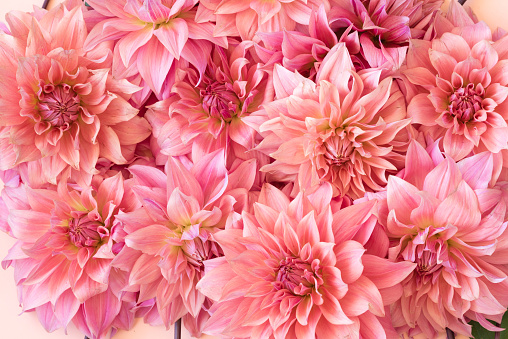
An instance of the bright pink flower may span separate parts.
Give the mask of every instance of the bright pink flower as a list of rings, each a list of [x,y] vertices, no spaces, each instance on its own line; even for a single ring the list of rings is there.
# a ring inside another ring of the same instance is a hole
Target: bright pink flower
[[[295,73],[290,72],[279,65],[275,67],[273,78],[277,100],[273,102],[265,104],[259,114],[246,118],[254,124],[263,122],[258,128],[265,138],[257,148],[274,158],[275,162],[261,169],[279,177],[281,181],[294,181],[298,189],[315,189],[321,182],[328,182],[332,184],[335,196],[349,195],[354,198],[362,197],[366,191],[378,191],[386,185],[386,171],[397,171],[396,165],[403,165],[403,156],[395,151],[403,150],[405,142],[400,137],[404,132],[399,132],[410,122],[406,117],[403,95],[392,84],[391,77],[379,82],[380,71],[355,73],[345,44],[338,44],[327,56],[321,66],[315,83]]]
[[[69,184],[64,180],[60,181],[57,189],[33,189],[26,186],[24,199],[15,206],[10,203],[8,221],[13,236],[18,240],[3,262],[3,267],[14,266],[20,301],[25,312],[36,309],[46,315],[44,324],[48,328],[55,326],[66,327],[78,310],[88,300],[106,291],[110,285],[114,286],[119,282],[110,276],[111,262],[122,245],[113,240],[116,233],[121,232],[121,226],[116,219],[120,210],[129,211],[138,207],[129,194],[124,194],[124,179],[120,173],[102,181],[99,186],[82,188]],[[44,309],[49,307],[54,313],[54,321]]]
[[[276,0],[272,1],[256,0],[201,0],[199,6],[199,21],[217,21],[214,31],[214,36],[239,36],[244,40],[256,40],[256,33],[275,32],[286,30],[291,31],[302,28],[309,25],[309,21],[312,9],[316,9],[321,5],[325,6],[328,10],[330,6],[328,0]]]
[[[167,328],[180,318],[185,316],[184,323],[193,335],[199,335],[203,323],[208,317],[207,309],[211,306],[209,300],[194,287],[202,276],[204,268],[202,262],[222,255],[222,251],[213,238],[214,233],[226,227],[231,227],[238,222],[239,214],[247,203],[247,196],[255,177],[255,161],[244,162],[232,172],[228,173],[225,166],[224,150],[219,150],[209,154],[193,165],[185,158],[170,158],[166,166],[165,173],[153,167],[141,166],[132,166],[130,169],[138,183],[132,188],[143,207],[137,210],[119,216],[127,233],[125,240],[126,246],[115,259],[114,266],[129,273],[129,285],[140,289],[139,304],[156,298],[158,312]]]
[[[125,146],[135,145],[150,135],[150,126],[145,120],[137,116],[138,111],[127,102],[131,94],[139,89],[126,81],[114,79],[108,72],[107,63],[99,64],[98,58],[107,57],[109,49],[99,46],[97,50],[84,55],[82,47],[87,35],[82,6],[78,6],[68,10],[63,4],[47,13],[42,13],[41,18],[18,12],[8,15],[13,35],[0,34],[0,71],[2,78],[0,85],[0,169],[10,169],[24,162],[41,182],[48,181],[56,185],[57,176],[67,167],[71,167],[74,175],[87,176],[87,184],[95,170],[95,165],[100,155],[118,164],[126,163],[130,155]]]
[[[205,261],[206,274],[198,284],[200,291],[217,302],[211,308],[212,315],[206,324],[205,333],[228,337],[275,338],[341,338],[345,337],[386,338],[384,329],[377,317],[383,317],[385,304],[400,293],[399,283],[416,265],[409,263],[396,264],[372,254],[366,254],[365,245],[370,239],[376,219],[371,213],[377,203],[370,201],[345,208],[333,214],[330,205],[333,190],[329,184],[323,185],[314,195],[306,196],[301,193],[291,203],[287,196],[273,186],[267,184],[263,187],[253,213],[242,213],[243,229],[228,229],[216,233],[214,237],[223,249],[225,257]],[[381,253],[386,253],[388,245],[387,241],[384,245],[377,244]]]
[[[490,29],[483,23],[474,24],[470,18],[469,26],[457,27],[451,32],[446,32],[438,39],[431,41],[419,41],[414,43],[409,51],[407,62],[408,69],[403,72],[412,84],[417,85],[421,92],[412,99],[408,107],[408,113],[412,118],[412,124],[421,124],[419,130],[429,133],[435,140],[442,137],[444,152],[457,161],[473,153],[488,151],[495,153],[508,149],[508,78],[505,67],[508,62],[507,37],[493,43]]]
[[[176,62],[181,59],[193,65],[202,75],[206,67],[206,61],[211,52],[212,43],[227,48],[227,41],[225,37],[217,38],[213,36],[214,24],[209,22],[199,23],[195,22],[197,0],[109,0],[105,2],[101,0],[92,0],[87,2],[97,11],[105,16],[91,31],[86,43],[86,49],[92,49],[100,42],[113,40],[119,42],[115,45],[113,75],[123,78],[138,75],[144,80],[142,84],[153,91],[159,99],[167,98],[174,81]]]
[[[405,168],[402,178],[391,176],[388,182],[387,191],[379,212],[380,222],[386,229],[393,245],[389,250],[389,259],[398,262],[411,262],[417,265],[415,269],[402,283],[404,291],[401,298],[391,306],[391,320],[400,333],[409,331],[409,337],[422,333],[428,338],[435,338],[444,332],[447,327],[456,333],[471,336],[470,320],[477,321],[486,328],[493,331],[500,330],[485,319],[491,319],[499,323],[508,303],[506,289],[508,285],[506,265],[508,261],[508,238],[506,213],[507,207],[502,198],[503,192],[497,188],[489,188],[493,173],[494,163],[492,154],[484,152],[465,159],[456,164],[451,158],[444,159],[434,146],[429,154],[417,142],[413,142],[408,149]]]
[[[350,40],[354,49],[351,54],[355,54],[363,68],[372,67],[379,67],[396,68],[400,67],[405,59],[409,39],[423,38],[432,18],[443,2],[443,0],[332,0],[328,18],[329,27],[343,40]]]
[[[177,95],[149,107],[146,117],[153,127],[155,137],[162,153],[169,156],[178,156],[192,153],[193,158],[199,158],[211,152],[222,148],[226,149],[227,155],[230,159],[233,154],[237,157],[245,158],[246,152],[251,150],[261,139],[258,133],[252,128],[244,123],[243,119],[259,109],[261,104],[273,99],[269,89],[268,76],[254,60],[251,54],[252,42],[245,42],[231,47],[227,50],[215,45],[211,56],[207,57],[207,65],[202,75],[193,68],[182,69],[177,72],[177,81],[172,89]]]

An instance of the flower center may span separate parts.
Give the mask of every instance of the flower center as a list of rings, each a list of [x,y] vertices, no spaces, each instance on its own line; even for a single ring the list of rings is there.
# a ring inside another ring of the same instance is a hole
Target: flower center
[[[441,266],[438,262],[438,254],[427,249],[423,249],[422,253],[416,259],[417,266],[416,271],[420,276],[424,276],[432,274],[438,270],[439,270]],[[419,245],[422,246],[424,245]]]
[[[464,123],[468,122],[474,118],[476,112],[482,109],[483,92],[483,88],[479,86],[475,89],[473,83],[469,83],[466,87],[462,87],[457,89],[449,98],[449,102],[448,109],[451,115],[456,118],[460,121]]]
[[[276,290],[285,289],[296,295],[307,295],[311,293],[313,289],[318,289],[323,283],[322,278],[316,273],[319,268],[319,264],[316,259],[310,264],[298,258],[289,257],[282,260],[279,264],[276,279],[274,286]]]
[[[353,145],[347,140],[341,138],[337,136],[333,136],[335,137],[330,138],[324,143],[325,149],[324,157],[329,165],[332,166],[342,167],[343,166],[350,161],[350,158],[353,153],[354,149]]]
[[[68,126],[78,118],[78,113],[80,105],[80,101],[79,97],[71,88],[68,84],[64,84],[56,86],[49,84],[43,85],[43,90],[40,95],[39,108],[39,113],[43,121],[47,122],[53,126],[57,127]]]
[[[223,83],[209,79],[203,80],[205,89],[201,89],[200,94],[203,100],[203,107],[210,117],[220,119],[226,122],[230,122],[237,112],[239,104],[238,98],[233,90]]]
[[[104,227],[103,223],[99,222],[100,221],[91,220],[86,212],[82,212],[76,217],[72,219],[69,224],[68,234],[69,234],[71,242],[78,247],[97,247],[103,237],[109,235],[108,229]]]

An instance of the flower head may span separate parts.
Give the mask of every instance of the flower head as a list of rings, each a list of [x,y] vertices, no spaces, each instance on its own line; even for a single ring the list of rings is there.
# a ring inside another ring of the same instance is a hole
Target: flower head
[[[330,182],[334,189],[334,195],[349,195],[354,198],[361,197],[367,191],[378,191],[386,184],[386,170],[396,171],[396,165],[403,156],[396,153],[394,147],[399,147],[398,151],[403,150],[404,140],[396,135],[410,122],[405,118],[404,101],[401,93],[393,87],[390,77],[379,82],[379,73],[364,72],[360,74],[354,72],[345,44],[339,44],[329,53],[321,66],[315,83],[276,65],[274,73],[274,85],[278,101],[265,104],[259,114],[265,117],[265,122],[258,128],[265,137],[258,148],[276,159],[273,163],[263,167],[262,170],[277,175],[283,181],[296,181],[300,189],[313,189],[323,182]]]
[[[45,14],[40,18],[27,14],[9,22],[17,22],[12,36],[1,34],[0,50],[3,55],[0,70],[4,79],[1,84],[0,112],[1,139],[0,168],[9,169],[23,163],[30,167],[29,171],[37,172],[38,181],[56,183],[57,177],[68,167],[73,168],[72,175],[77,178],[86,177],[85,184],[89,183],[99,156],[107,158],[116,163],[126,163],[131,154],[124,147],[133,145],[149,136],[150,130],[148,123],[137,115],[138,111],[127,102],[131,93],[140,89],[124,80],[116,80],[108,73],[107,64],[108,49],[103,46],[88,54],[83,53],[83,44],[88,34],[83,16],[83,9],[79,4],[69,10],[63,4]],[[97,59],[99,54],[104,57],[102,65]]]
[[[199,23],[195,21],[197,0],[176,1],[172,0],[113,0],[105,2],[96,0],[92,0],[87,2],[97,11],[106,17],[90,32],[86,42],[86,50],[91,49],[103,41],[117,41],[115,48],[113,74],[122,77],[140,77],[143,81],[139,84],[148,88],[154,92],[160,100],[168,97],[174,81],[177,60],[184,61],[193,65],[201,75],[206,67],[206,60],[212,50],[212,43],[227,48],[227,41],[225,37],[217,38],[213,36],[214,23],[208,22]]]
[[[483,23],[473,24],[471,20],[471,26],[458,27],[451,32],[445,32],[441,37],[430,42],[424,41],[415,42],[409,50],[407,68],[404,72],[410,82],[418,86],[420,93],[413,98],[408,107],[408,113],[412,118],[412,123],[421,125],[419,130],[429,133],[435,140],[442,137],[444,152],[457,161],[473,153],[485,151],[497,153],[508,148],[507,100],[508,94],[508,78],[504,71],[507,60],[504,50],[507,38],[492,43],[491,30]]]
[[[168,327],[178,319],[188,314],[186,326],[195,335],[199,335],[203,321],[192,321],[192,318],[199,319],[208,317],[206,310],[210,307],[210,301],[194,287],[204,273],[203,261],[223,255],[222,250],[213,238],[213,234],[219,230],[236,223],[238,211],[242,211],[255,176],[255,165],[253,161],[243,163],[231,173],[226,172],[224,150],[218,150],[207,155],[195,164],[190,164],[182,158],[169,158],[165,173],[155,168],[144,166],[134,166],[130,168],[137,182],[133,189],[143,208],[119,216],[127,234],[125,238],[126,246],[115,259],[114,266],[129,272],[129,285],[140,286],[141,292],[138,302],[144,302],[155,297],[158,311],[163,323]]]
[[[177,80],[173,88],[175,95],[168,99],[151,106],[146,116],[154,128],[154,134],[163,154],[174,156],[185,155],[192,152],[194,157],[200,157],[212,151],[223,148],[227,150],[228,159],[233,154],[241,158],[259,142],[260,137],[254,129],[244,123],[244,118],[260,108],[261,104],[271,99],[267,75],[255,61],[251,53],[252,42],[245,42],[227,49],[215,45],[202,76],[192,67],[180,70],[177,74]]]
[[[377,316],[384,316],[384,302],[380,290],[397,285],[415,266],[410,263],[395,264],[374,255],[366,254],[365,246],[372,234],[375,218],[371,213],[375,205],[373,201],[348,207],[333,214],[330,205],[332,190],[329,184],[323,186],[313,195],[307,196],[301,193],[292,201],[281,191],[268,184],[261,191],[253,213],[242,212],[243,229],[228,229],[216,233],[214,237],[223,249],[225,256],[205,261],[206,274],[198,284],[198,289],[217,302],[211,308],[212,315],[205,327],[205,333],[232,337],[273,338],[328,337],[341,338],[353,333],[370,338],[373,333],[383,339],[385,331]],[[373,266],[382,267],[382,270],[372,270]],[[378,245],[381,252],[388,250]]]
[[[419,0],[332,0],[328,19],[331,29],[343,40],[349,40],[359,63],[362,68],[388,66],[397,68],[401,66],[404,60],[409,40],[422,38],[430,23],[432,18],[443,2],[442,0],[433,0],[429,1]]]
[[[13,202],[9,203],[10,210],[7,218],[12,234],[18,240],[2,263],[4,268],[13,265],[23,310],[42,312],[48,316],[42,318],[47,328],[64,327],[76,316],[79,308],[89,300],[107,291],[110,283],[111,262],[122,246],[113,239],[120,230],[116,218],[120,210],[126,211],[137,206],[124,198],[124,180],[119,172],[114,176],[103,180],[98,187],[81,188],[75,185],[69,185],[64,179],[60,182],[57,189],[51,188],[41,189],[23,188],[25,195],[15,206]],[[121,296],[117,294],[107,298],[115,298],[120,303]],[[104,331],[112,325],[104,323]],[[118,313],[113,312],[108,315],[115,317]]]
[[[389,178],[383,211],[380,215],[380,222],[386,228],[393,245],[389,250],[389,258],[394,261],[416,263],[415,269],[402,283],[404,291],[401,298],[391,306],[391,319],[400,332],[409,331],[409,336],[422,333],[429,338],[435,338],[449,328],[455,332],[471,336],[469,320],[479,321],[481,325],[490,330],[500,330],[485,319],[500,321],[508,303],[504,292],[507,286],[506,253],[507,226],[506,217],[506,204],[501,198],[501,189],[489,187],[493,171],[493,156],[486,151],[456,163],[450,158],[443,159],[436,151],[433,158],[416,142],[411,143],[406,160],[406,168],[401,178],[394,176]]]

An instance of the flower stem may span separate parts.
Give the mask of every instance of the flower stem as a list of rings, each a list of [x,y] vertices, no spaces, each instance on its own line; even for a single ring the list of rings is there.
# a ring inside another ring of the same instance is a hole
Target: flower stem
[[[455,339],[455,336],[453,331],[452,331],[448,328],[446,328],[446,338],[449,339]]]
[[[181,319],[180,319],[175,323],[174,332],[174,339],[181,339]]]
[[[48,3],[49,5],[49,0],[44,0],[42,7],[42,8],[47,9]]]

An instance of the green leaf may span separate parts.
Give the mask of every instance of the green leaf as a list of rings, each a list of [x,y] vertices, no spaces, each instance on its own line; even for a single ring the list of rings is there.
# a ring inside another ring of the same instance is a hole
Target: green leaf
[[[482,327],[478,322],[472,321],[468,324],[472,324],[472,334],[474,339],[495,339],[495,332],[491,332]],[[499,326],[499,327],[504,328],[506,329],[500,333],[500,338],[498,339],[508,339],[508,312],[506,312],[503,317],[502,322]],[[493,324],[497,325],[492,321],[491,321]]]

